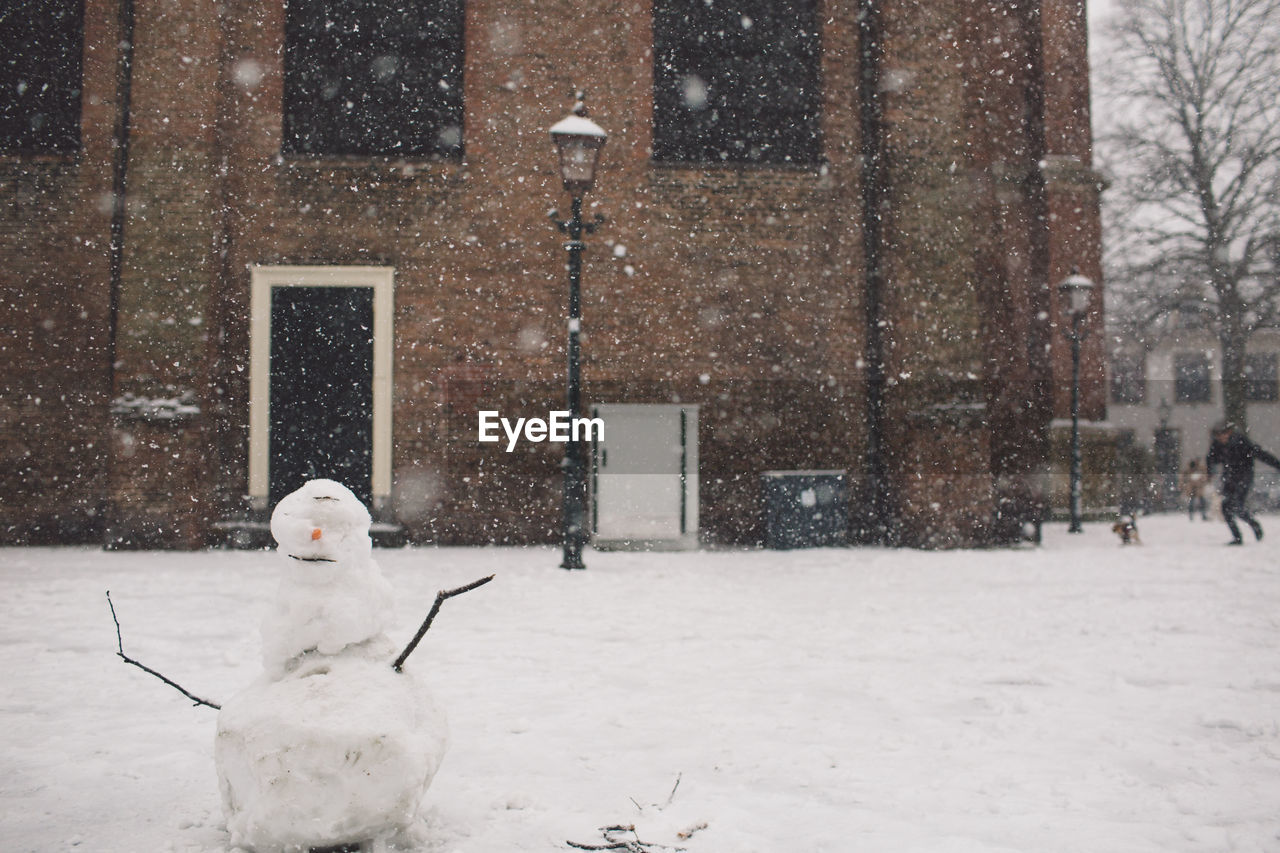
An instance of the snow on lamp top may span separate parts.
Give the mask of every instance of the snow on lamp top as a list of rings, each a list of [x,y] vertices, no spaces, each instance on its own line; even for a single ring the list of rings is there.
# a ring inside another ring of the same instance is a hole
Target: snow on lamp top
[[[600,150],[607,140],[607,134],[601,127],[587,117],[585,105],[580,99],[575,105],[572,113],[551,127],[550,134],[557,147],[560,157],[561,175],[565,189],[574,197],[580,197],[592,188]]]
[[[1063,300],[1065,309],[1069,315],[1077,317],[1083,316],[1088,307],[1095,285],[1093,281],[1087,277],[1080,274],[1078,270],[1073,267],[1068,276],[1059,283],[1058,288]]]
[[[607,133],[596,123],[584,115],[572,113],[551,127],[550,132],[554,136],[570,136],[599,137],[601,146],[607,138]]]

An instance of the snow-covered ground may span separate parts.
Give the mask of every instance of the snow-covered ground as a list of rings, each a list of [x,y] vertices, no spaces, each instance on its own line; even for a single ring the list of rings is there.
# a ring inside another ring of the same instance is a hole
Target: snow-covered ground
[[[1271,539],[1228,550],[1225,526],[1169,516],[1142,520],[1143,547],[1122,548],[1104,525],[1071,537],[1055,524],[1042,548],[938,553],[870,549],[653,554],[588,552],[587,572],[562,572],[554,549],[411,549],[376,553],[399,598],[398,638],[407,641],[437,592],[496,571],[494,583],[449,601],[407,666],[425,674],[451,721],[452,747],[426,801],[423,850],[438,853],[569,850],[566,842],[604,844],[599,826],[633,823],[640,838],[701,853],[868,853],[1276,851],[1280,836],[1280,518],[1270,518]],[[269,553],[108,553],[91,549],[0,549],[0,673],[0,848],[7,852],[83,850],[105,853],[224,850],[227,843],[212,760],[215,714],[114,657],[116,637],[104,592],[110,590],[122,623],[125,651],[205,698],[224,700],[259,673],[259,625],[275,589],[277,557]]]

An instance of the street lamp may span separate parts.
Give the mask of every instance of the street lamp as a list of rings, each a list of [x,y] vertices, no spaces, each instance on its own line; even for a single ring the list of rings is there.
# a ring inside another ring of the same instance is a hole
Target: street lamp
[[[1060,303],[1071,321],[1065,332],[1072,345],[1071,447],[1070,470],[1070,521],[1068,533],[1082,533],[1082,458],[1079,425],[1080,393],[1080,364],[1081,342],[1087,335],[1087,330],[1082,327],[1095,286],[1094,282],[1073,268],[1068,276],[1059,283]]]
[[[1179,430],[1170,424],[1173,408],[1166,398],[1162,397],[1157,407],[1158,423],[1154,431],[1154,448],[1156,469],[1161,487],[1159,497],[1160,509],[1165,510],[1176,506],[1178,499],[1178,487],[1180,460],[1179,445]]]
[[[579,418],[581,409],[579,336],[580,330],[580,294],[582,234],[594,230],[592,225],[584,225],[581,214],[582,196],[592,188],[600,151],[607,138],[605,131],[587,117],[581,93],[570,115],[550,127],[550,134],[557,147],[563,184],[572,199],[572,215],[568,221],[557,221],[558,227],[570,237],[567,243],[569,286],[567,368],[567,403],[571,423]],[[563,557],[561,569],[583,569],[582,551],[586,536],[586,480],[583,447],[576,428],[571,428],[562,465],[564,480],[562,523]]]

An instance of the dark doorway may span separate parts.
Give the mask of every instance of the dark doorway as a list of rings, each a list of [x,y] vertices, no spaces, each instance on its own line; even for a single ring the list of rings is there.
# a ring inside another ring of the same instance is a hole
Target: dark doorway
[[[367,506],[371,500],[373,380],[373,289],[369,287],[312,287],[292,286],[273,288],[271,300],[269,431],[269,502],[273,504],[312,478],[329,478],[345,484]]]

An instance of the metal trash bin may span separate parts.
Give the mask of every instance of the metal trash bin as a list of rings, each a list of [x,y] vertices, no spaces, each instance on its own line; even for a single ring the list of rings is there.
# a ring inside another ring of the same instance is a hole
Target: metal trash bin
[[[800,470],[796,471],[766,471],[762,476],[762,489],[766,535],[765,544],[768,549],[789,549],[847,545],[849,516],[846,473],[841,470]]]

